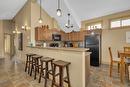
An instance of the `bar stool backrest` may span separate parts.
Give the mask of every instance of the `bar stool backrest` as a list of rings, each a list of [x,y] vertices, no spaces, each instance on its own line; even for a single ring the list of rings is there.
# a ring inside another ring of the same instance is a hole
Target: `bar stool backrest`
[[[130,47],[124,47],[124,51],[130,51]]]
[[[129,51],[130,53],[130,47],[124,47],[124,52]],[[130,57],[130,56],[129,55],[129,57]]]
[[[107,48],[109,49],[110,58],[111,62],[113,61],[112,50],[111,52],[111,47]]]

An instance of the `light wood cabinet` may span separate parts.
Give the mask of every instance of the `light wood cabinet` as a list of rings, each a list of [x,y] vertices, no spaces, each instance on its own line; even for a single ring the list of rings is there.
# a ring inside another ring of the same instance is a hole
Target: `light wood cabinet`
[[[44,30],[41,28],[37,27],[36,29],[35,27],[35,40],[38,41],[43,40],[44,36],[42,33]]]
[[[61,36],[61,40],[64,41],[84,41],[85,37],[85,34],[86,36],[88,32],[86,31],[82,31],[76,32],[66,33],[63,31],[61,31],[57,29],[48,29],[48,27],[43,26],[41,27],[36,27],[35,30],[35,40],[38,41],[43,41],[41,40],[48,41],[52,41],[52,34],[60,34]]]
[[[41,26],[43,27],[36,27],[35,30],[35,40],[38,41],[43,41],[44,39],[44,41],[52,39],[51,38],[49,34],[49,29],[46,29],[48,28]]]
[[[88,35],[88,31],[80,31],[79,34],[79,41],[84,41],[85,40],[85,36]]]
[[[63,31],[60,31],[61,36],[61,40],[64,41],[68,41],[68,34]]]
[[[79,38],[80,32],[70,32],[72,33],[67,33],[68,37],[68,40],[71,41],[79,41],[80,36]]]

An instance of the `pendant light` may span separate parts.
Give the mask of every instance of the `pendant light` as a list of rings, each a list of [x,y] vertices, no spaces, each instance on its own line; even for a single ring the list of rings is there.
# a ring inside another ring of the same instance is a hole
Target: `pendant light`
[[[70,17],[70,13],[68,13],[68,20],[66,24],[65,25],[66,28],[73,28],[73,25],[71,24]]]
[[[40,23],[44,22],[42,21],[41,12],[42,8],[41,7],[41,2],[42,4],[41,0],[40,1],[40,17],[38,21]]]
[[[58,7],[57,12],[57,16],[62,16],[62,12],[60,8],[60,0],[58,0]]]

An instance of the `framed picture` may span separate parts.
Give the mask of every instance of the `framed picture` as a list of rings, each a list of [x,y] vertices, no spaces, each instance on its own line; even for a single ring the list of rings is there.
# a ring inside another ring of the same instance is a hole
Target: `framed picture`
[[[23,50],[23,33],[19,33],[18,36],[18,50]]]

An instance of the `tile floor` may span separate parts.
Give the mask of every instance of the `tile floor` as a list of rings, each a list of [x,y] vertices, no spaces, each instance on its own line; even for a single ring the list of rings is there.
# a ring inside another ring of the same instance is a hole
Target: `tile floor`
[[[9,58],[11,59],[7,58],[3,59],[0,58],[0,87],[43,87],[43,85],[44,81],[42,79],[42,81],[39,85],[38,80],[35,80],[26,73],[24,71],[24,64],[23,64],[19,61],[14,61],[16,60]],[[116,67],[114,67],[113,76],[111,79],[109,76],[109,66],[107,65],[102,65],[102,66],[98,68],[99,67],[91,67],[91,71],[90,80],[88,86],[89,87],[130,87],[130,81],[129,81],[126,79],[124,84],[120,83],[119,74],[118,75]],[[49,85],[48,87],[50,87]],[[50,82],[49,83],[50,85]]]

